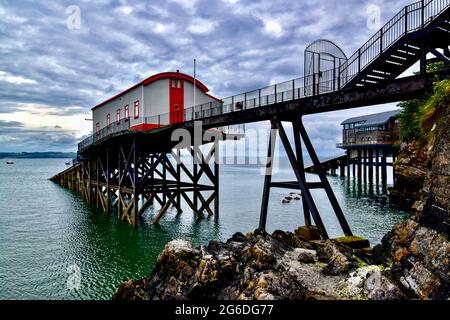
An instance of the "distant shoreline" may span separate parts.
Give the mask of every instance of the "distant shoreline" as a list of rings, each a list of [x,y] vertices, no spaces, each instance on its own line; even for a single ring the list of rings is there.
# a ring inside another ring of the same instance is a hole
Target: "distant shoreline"
[[[72,159],[76,157],[76,153],[68,152],[16,152],[18,153],[10,152],[0,152],[0,159],[68,159]]]

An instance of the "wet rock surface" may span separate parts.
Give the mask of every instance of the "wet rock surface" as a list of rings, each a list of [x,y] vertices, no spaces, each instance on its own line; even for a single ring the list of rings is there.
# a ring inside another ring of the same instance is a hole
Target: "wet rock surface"
[[[195,248],[189,242],[178,240],[168,243],[159,257],[156,265],[150,277],[137,281],[127,280],[116,291],[114,299],[235,299],[249,300],[286,299],[401,299],[409,297],[430,298],[429,282],[423,278],[425,274],[422,269],[413,270],[403,279],[394,267],[373,264],[371,251],[367,249],[353,249],[334,240],[322,240],[308,241],[299,237],[296,233],[286,233],[278,230],[271,235],[258,230],[246,235],[237,233],[225,243],[213,241],[206,246]],[[439,264],[430,271],[441,276],[440,281],[446,277],[445,267]],[[432,296],[445,298],[441,287],[435,287]],[[411,291],[410,286],[423,287],[423,292],[415,294]],[[392,243],[393,248],[400,245],[386,237],[386,245]],[[427,265],[429,269],[436,261],[430,260]]]

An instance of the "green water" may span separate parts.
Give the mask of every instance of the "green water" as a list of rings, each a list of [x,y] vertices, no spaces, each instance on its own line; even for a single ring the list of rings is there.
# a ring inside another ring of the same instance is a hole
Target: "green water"
[[[213,239],[224,240],[237,231],[248,232],[257,228],[261,198],[263,177],[258,168],[221,166],[221,186],[220,220],[210,218],[198,219],[185,207],[184,214],[178,215],[172,210],[161,220],[160,225],[151,225],[150,222],[156,208],[150,208],[144,217],[139,228],[134,228],[85,204],[77,194],[66,190],[46,179],[65,168],[65,159],[14,160],[15,165],[6,165],[5,160],[0,162],[0,299],[109,299],[119,283],[127,278],[139,278],[149,274],[158,255],[168,241],[177,238],[189,239],[198,245]],[[355,234],[366,236],[374,245],[398,221],[404,218],[405,214],[388,206],[386,198],[365,187],[361,190],[351,181],[334,176],[330,182]],[[272,191],[269,211],[268,230],[272,231],[276,229],[293,230],[302,224],[301,205],[298,201],[284,206],[280,201],[288,192],[279,189]],[[337,220],[330,214],[331,208],[321,190],[312,192],[330,235],[335,236],[342,235]],[[79,288],[72,290],[68,283],[71,273],[69,266],[79,266],[81,280]],[[275,179],[292,179],[291,172],[281,169]]]

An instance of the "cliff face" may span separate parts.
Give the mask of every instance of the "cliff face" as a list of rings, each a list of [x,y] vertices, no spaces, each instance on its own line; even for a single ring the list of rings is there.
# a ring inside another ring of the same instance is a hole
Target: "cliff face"
[[[421,198],[415,205],[416,210],[417,208],[415,219],[423,225],[437,230],[447,235],[450,235],[450,104],[445,107],[432,128],[433,134],[428,146],[428,168],[424,183],[421,192]]]
[[[450,220],[450,105],[446,104],[440,111],[431,127],[430,138],[427,144],[421,148],[416,144],[404,145],[395,167],[397,178],[394,196],[400,199],[404,198],[409,199],[412,204],[413,213],[410,219],[395,226],[393,230],[384,237],[382,245],[377,248],[383,251],[384,258],[392,264],[394,278],[402,284],[414,296],[425,299],[432,298],[448,298],[450,285],[450,246],[448,240],[450,232],[449,224]]]
[[[420,199],[421,195],[420,195],[428,169],[428,152],[425,148],[419,147],[417,142],[411,143],[403,143],[400,148],[400,152],[396,161],[394,164],[395,178],[394,187],[389,190],[390,202],[406,210],[412,210],[413,207],[416,201]]]

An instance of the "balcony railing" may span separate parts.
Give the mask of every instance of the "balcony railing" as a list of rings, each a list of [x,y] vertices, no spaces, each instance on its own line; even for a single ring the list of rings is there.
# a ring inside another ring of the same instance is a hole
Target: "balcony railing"
[[[78,151],[82,151],[91,145],[103,139],[108,136],[113,135],[111,134],[127,131],[130,129],[130,119],[122,119],[122,120],[111,123],[110,126],[105,127],[85,139],[78,144]]]
[[[386,140],[371,140],[367,141],[361,141],[342,143],[337,143],[335,147],[340,148],[342,149],[356,147],[367,146],[386,145],[386,146],[390,145],[394,145],[398,143],[400,141]]]

